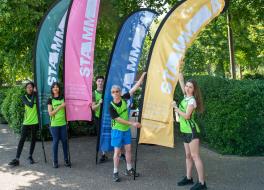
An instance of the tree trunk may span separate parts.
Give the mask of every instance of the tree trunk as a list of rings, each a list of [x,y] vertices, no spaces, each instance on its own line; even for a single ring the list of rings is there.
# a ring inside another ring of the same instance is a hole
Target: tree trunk
[[[236,69],[234,55],[234,49],[233,34],[230,22],[231,22],[231,17],[229,13],[229,11],[227,11],[227,18],[228,34],[228,40],[229,48],[230,64],[230,70],[232,79],[236,79]]]

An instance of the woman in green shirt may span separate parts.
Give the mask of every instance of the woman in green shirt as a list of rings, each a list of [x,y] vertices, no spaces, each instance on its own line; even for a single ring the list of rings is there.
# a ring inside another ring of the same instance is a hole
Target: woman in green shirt
[[[65,108],[66,104],[65,104],[63,96],[61,94],[61,90],[59,85],[60,84],[56,82],[52,84],[51,88],[51,92],[52,96],[48,101],[48,111],[50,118],[51,121],[50,126],[50,131],[52,135],[53,141],[53,147],[52,145],[53,153],[53,165],[54,169],[59,167],[58,162],[58,145],[60,140],[61,140],[63,148],[64,158],[64,164],[66,167],[70,167],[71,165],[68,158],[68,153],[67,132],[67,125],[66,127],[67,121],[66,123]]]
[[[31,142],[28,160],[30,164],[34,164],[35,163],[32,156],[35,148],[36,138],[37,131],[39,127],[38,121],[38,117],[36,103],[36,96],[34,84],[33,82],[30,82],[25,85],[26,90],[26,94],[22,97],[22,101],[24,105],[25,109],[23,124],[21,131],[21,135],[17,150],[16,158],[12,160],[9,164],[11,166],[18,166],[19,164],[19,159],[26,139],[31,133]]]
[[[202,161],[200,157],[199,148],[200,150],[200,142],[199,138],[200,130],[197,124],[194,119],[194,115],[196,111],[203,113],[203,106],[201,94],[198,86],[196,81],[191,79],[184,84],[183,76],[180,72],[179,76],[179,80],[182,91],[184,95],[184,99],[180,102],[179,109],[174,101],[174,107],[175,115],[179,115],[180,128],[183,138],[186,157],[186,176],[182,180],[178,182],[178,185],[181,186],[193,184],[192,174],[192,167],[194,162],[197,171],[199,180],[190,190],[202,190],[207,189],[206,184],[204,178],[204,169]]]

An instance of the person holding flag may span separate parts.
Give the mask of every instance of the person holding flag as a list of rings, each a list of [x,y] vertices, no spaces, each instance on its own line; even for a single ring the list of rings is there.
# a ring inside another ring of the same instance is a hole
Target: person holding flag
[[[127,102],[137,89],[139,88],[143,81],[146,74],[146,72],[144,72],[137,83],[133,86],[129,92],[121,96],[121,88],[116,85],[112,85],[111,92],[113,99],[110,104],[109,109],[110,115],[112,119],[111,124],[112,124],[111,139],[111,144],[114,148],[114,153],[113,160],[114,164],[113,179],[114,182],[119,182],[120,180],[118,169],[121,151],[121,149],[124,145],[126,160],[127,168],[124,175],[130,176],[134,176],[138,177],[140,175],[132,168],[131,155],[131,135],[130,126],[136,127],[140,129],[141,125],[139,122],[135,122],[129,121],[129,115],[127,107]]]
[[[199,180],[190,190],[203,190],[207,188],[204,177],[204,169],[202,160],[201,160],[199,151],[200,147],[200,142],[199,138],[200,130],[197,124],[194,119],[195,112],[197,111],[201,113],[204,111],[201,93],[196,81],[191,79],[184,84],[183,74],[179,72],[179,80],[182,91],[184,95],[184,99],[181,102],[178,108],[174,100],[173,104],[175,115],[179,115],[180,128],[183,138],[186,157],[186,176],[182,180],[178,182],[178,186],[183,186],[193,184],[192,174],[192,167],[194,162],[198,175]]]
[[[93,118],[95,126],[96,134],[99,135],[100,133],[100,119],[101,109],[101,105],[103,102],[102,96],[104,83],[104,77],[102,76],[98,76],[95,78],[96,86],[96,90],[94,90],[92,98],[93,98],[92,107],[93,112],[94,110]],[[107,161],[108,159],[108,158],[105,151],[102,151],[102,154],[100,160],[99,158],[99,163],[103,163]],[[121,152],[120,159],[125,160],[125,155],[122,153]]]
[[[33,82],[29,82],[25,85],[26,93],[22,98],[22,101],[24,105],[25,108],[23,124],[21,132],[21,135],[17,149],[16,158],[11,161],[8,165],[13,166],[18,166],[19,164],[19,159],[25,142],[27,137],[30,133],[31,135],[31,142],[28,160],[30,164],[34,164],[35,162],[33,159],[33,153],[35,148],[37,132],[39,127],[38,116],[36,102],[36,90],[35,86]]]
[[[94,90],[92,98],[93,98],[92,103],[92,109],[94,112],[94,122],[97,136],[101,132],[99,131],[100,127],[100,118],[101,109],[101,105],[103,102],[102,96],[104,83],[104,77],[102,76],[97,76],[95,80],[96,84],[96,90]],[[103,163],[107,161],[108,159],[105,152],[103,151],[102,150],[102,154],[100,159],[99,160],[100,163]]]
[[[64,164],[67,168],[71,166],[68,155],[68,142],[67,125],[65,113],[65,109],[66,103],[65,105],[64,99],[61,93],[61,89],[58,82],[54,82],[51,87],[51,92],[52,96],[48,101],[48,111],[50,118],[51,123],[50,124],[50,130],[53,140],[52,146],[53,154],[53,165],[54,169],[59,167],[58,162],[58,148],[59,140],[63,141],[62,142],[63,151],[64,155]]]

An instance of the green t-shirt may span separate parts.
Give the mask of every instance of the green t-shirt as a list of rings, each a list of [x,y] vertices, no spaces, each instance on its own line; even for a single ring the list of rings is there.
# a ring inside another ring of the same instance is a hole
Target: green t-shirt
[[[65,108],[63,108],[59,110],[55,115],[50,117],[51,123],[50,127],[58,127],[65,126],[67,122],[66,123]],[[51,98],[48,103],[50,105],[52,105],[53,110],[54,110],[64,102],[64,99],[62,98]]]
[[[26,95],[22,97],[22,100],[25,106],[25,111],[24,116],[23,125],[33,125],[38,124],[38,116],[36,102],[36,98],[33,94],[31,97],[29,97]]]
[[[183,133],[192,133],[192,130],[196,130],[197,133],[200,133],[200,130],[197,124],[194,119],[195,109],[192,114],[190,119],[187,120],[185,119],[181,116],[179,117],[180,123],[180,131]],[[194,108],[196,108],[196,102],[194,97],[193,96],[191,97],[184,97],[184,98],[181,102],[179,106],[179,108],[181,111],[186,113],[188,105],[194,105]]]

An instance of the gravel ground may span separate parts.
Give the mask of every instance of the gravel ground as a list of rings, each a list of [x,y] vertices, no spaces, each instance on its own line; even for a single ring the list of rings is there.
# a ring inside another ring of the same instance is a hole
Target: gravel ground
[[[57,190],[64,189],[93,190],[122,190],[126,189],[137,190],[172,190],[170,189],[185,190],[190,189],[190,186],[186,187],[177,187],[177,182],[184,174],[185,168],[184,151],[182,143],[177,141],[174,149],[155,146],[140,145],[138,153],[138,171],[142,175],[135,180],[125,176],[122,173],[125,168],[125,162],[121,162],[120,170],[122,182],[118,183],[112,182],[112,168],[113,170],[112,157],[108,162],[97,165],[95,163],[95,155],[96,137],[83,137],[70,139],[70,148],[72,161],[73,165],[72,168],[64,168],[62,160],[62,147],[59,148],[60,151],[59,158],[61,166],[59,169],[52,169],[51,152],[51,142],[45,142],[45,147],[47,155],[48,163],[44,162],[41,145],[40,141],[37,143],[34,156],[37,163],[33,165],[29,165],[26,160],[30,144],[26,141],[22,154],[19,167],[11,168],[6,164],[15,156],[18,137],[10,132],[6,125],[0,125],[0,190],[13,190],[18,189],[43,190],[51,189]],[[208,189],[215,190],[260,190],[264,189],[264,157],[249,157],[223,156],[201,147],[201,156],[205,165],[206,178]],[[193,178],[197,179],[195,169]]]

